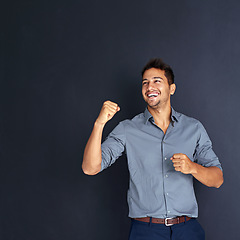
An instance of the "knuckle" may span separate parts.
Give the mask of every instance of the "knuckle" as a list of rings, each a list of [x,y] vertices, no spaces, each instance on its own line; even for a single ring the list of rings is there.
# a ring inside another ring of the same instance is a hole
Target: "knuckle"
[[[109,104],[106,102],[105,102],[103,103],[103,107],[105,107]]]

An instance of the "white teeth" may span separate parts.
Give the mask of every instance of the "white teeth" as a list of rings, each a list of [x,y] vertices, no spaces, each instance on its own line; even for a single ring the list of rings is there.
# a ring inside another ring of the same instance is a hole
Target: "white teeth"
[[[153,94],[148,94],[148,97],[155,97],[159,94],[155,94],[151,93]]]

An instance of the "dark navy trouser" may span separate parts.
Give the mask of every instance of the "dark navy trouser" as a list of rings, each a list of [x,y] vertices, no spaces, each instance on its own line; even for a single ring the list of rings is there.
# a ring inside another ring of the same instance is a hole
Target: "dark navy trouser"
[[[196,219],[193,218],[186,222],[178,224],[176,224],[170,227],[165,226],[164,224],[148,223],[143,222],[132,219],[131,229],[130,232],[129,236],[129,240],[204,240],[205,238],[205,233],[203,229]]]

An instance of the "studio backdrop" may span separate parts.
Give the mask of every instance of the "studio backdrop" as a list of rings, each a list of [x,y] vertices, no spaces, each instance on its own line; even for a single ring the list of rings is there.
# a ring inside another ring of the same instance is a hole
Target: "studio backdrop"
[[[239,144],[239,105],[240,71],[239,64],[240,54],[239,1],[229,0],[193,1],[189,0],[109,1],[85,1],[79,0],[61,1],[24,1],[4,1],[1,8],[0,89],[0,160],[0,239],[7,240],[122,240],[127,239],[130,226],[126,196],[128,187],[129,175],[125,155],[119,158],[114,165],[95,176],[84,175],[81,168],[83,152],[94,123],[105,100],[110,100],[119,104],[121,111],[105,126],[103,139],[122,120],[129,119],[144,111],[146,107],[141,95],[141,69],[150,58],[159,57],[172,66],[175,74],[177,89],[172,99],[172,104],[175,110],[200,120],[205,127],[213,143],[213,148],[222,163],[225,181],[220,189],[209,188],[195,181],[195,187],[199,208],[199,220],[206,232],[206,240],[238,240],[240,234],[239,221],[240,209],[238,205],[240,198],[239,187],[240,177]]]

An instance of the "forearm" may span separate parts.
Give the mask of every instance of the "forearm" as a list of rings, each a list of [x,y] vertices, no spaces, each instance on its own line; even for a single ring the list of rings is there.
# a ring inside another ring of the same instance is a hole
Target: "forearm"
[[[213,166],[214,167],[204,167],[198,164],[193,162],[192,165],[192,169],[191,174],[199,181],[203,184],[209,187],[214,187],[218,188],[222,185],[223,181],[223,174],[221,170],[217,167]]]
[[[214,187],[218,188],[222,185],[223,181],[223,174],[221,170],[217,167],[214,166],[210,167],[204,167],[190,160],[187,155],[181,153],[177,153],[176,155],[175,153],[171,159],[173,163],[173,165],[176,171],[179,171],[185,174],[191,174],[199,181],[205,185],[209,187]]]
[[[110,101],[106,101],[103,105],[99,115],[94,125],[94,127],[90,137],[85,148],[83,159],[82,168],[85,174],[92,175],[94,175],[98,173],[101,169],[102,156],[101,145],[103,129],[106,123],[119,111],[120,111],[120,107],[117,104]]]
[[[104,124],[99,123],[96,121],[93,128],[92,132],[88,141],[85,148],[84,153],[82,165],[83,172],[86,174],[90,175],[94,175],[98,173],[101,169],[101,163],[102,159],[101,146],[102,136],[104,125]]]

